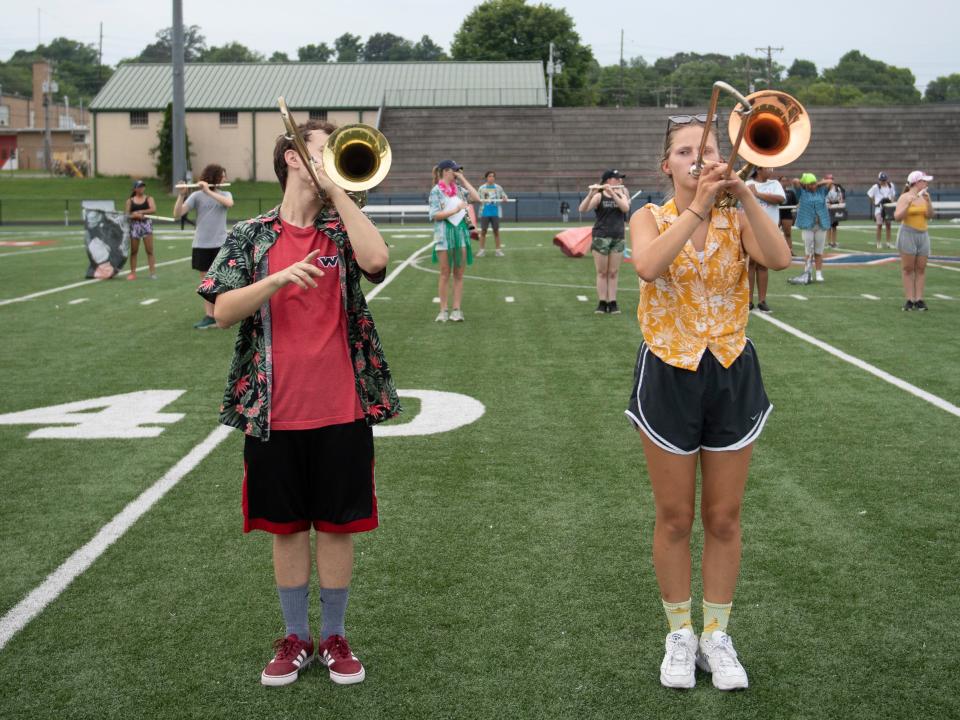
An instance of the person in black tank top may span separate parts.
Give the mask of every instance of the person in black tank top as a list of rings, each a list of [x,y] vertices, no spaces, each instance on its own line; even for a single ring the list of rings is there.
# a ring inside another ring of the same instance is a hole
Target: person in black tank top
[[[591,249],[595,262],[598,303],[595,314],[620,314],[616,300],[619,269],[623,259],[626,216],[630,208],[630,196],[623,183],[625,177],[618,169],[604,171],[599,185],[591,185],[588,193],[578,208],[581,213],[593,210],[596,214],[596,220],[593,228]]]
[[[130,263],[130,270],[127,280],[136,280],[137,259],[141,238],[147,253],[148,265],[151,279],[156,279],[156,262],[154,252],[152,221],[145,216],[156,213],[156,206],[153,198],[145,193],[146,184],[141,180],[136,180],[133,185],[131,196],[126,200],[125,213],[130,218],[130,236],[131,240]]]
[[[792,250],[792,238],[793,214],[798,201],[796,194],[788,178],[781,176],[778,179],[785,192],[785,199],[783,205],[780,209],[780,227],[784,236],[787,246]]]

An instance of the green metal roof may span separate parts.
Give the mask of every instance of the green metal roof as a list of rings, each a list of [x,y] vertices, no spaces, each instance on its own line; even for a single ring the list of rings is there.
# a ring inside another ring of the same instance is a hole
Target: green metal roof
[[[187,110],[277,110],[277,96],[284,96],[290,109],[350,109],[377,108],[385,98],[388,107],[497,106],[546,106],[546,95],[543,66],[539,61],[505,62],[295,63],[192,63],[185,66],[185,102]],[[120,66],[90,104],[90,111],[161,110],[172,100],[172,67],[168,64],[131,64]]]

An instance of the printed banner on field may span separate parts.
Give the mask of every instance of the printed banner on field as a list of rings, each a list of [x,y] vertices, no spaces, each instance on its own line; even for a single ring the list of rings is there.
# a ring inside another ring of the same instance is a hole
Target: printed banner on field
[[[116,211],[112,199],[102,201],[85,201],[81,202],[85,234],[84,242],[89,262],[86,278],[109,279],[116,275],[124,265],[129,255],[130,244],[129,223],[125,215]]]

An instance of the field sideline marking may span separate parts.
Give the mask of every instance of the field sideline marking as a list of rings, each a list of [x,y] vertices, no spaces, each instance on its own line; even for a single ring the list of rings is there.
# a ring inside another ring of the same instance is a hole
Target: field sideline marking
[[[79,282],[42,291],[19,297],[0,300],[0,306],[20,302],[31,300],[42,296],[91,284],[101,282],[95,279],[87,279]],[[191,260],[191,256],[155,264],[157,268]]]
[[[772,324],[788,333],[825,351],[844,361],[937,407],[955,416],[960,418],[960,408],[946,400],[930,393],[860,359],[846,353],[831,345],[766,314],[753,313],[752,315]]]
[[[52,602],[81,574],[159,500],[185,476],[190,472],[232,432],[232,428],[220,425],[178,462],[162,477],[132,501],[112,519],[88,542],[76,551],[41,583],[0,619],[0,651],[22,629]]]
[[[188,474],[232,432],[233,428],[218,425],[206,438],[179,461],[160,479],[124,508],[87,543],[74,553],[41,583],[0,619],[0,651],[22,629],[52,602],[81,574],[159,500],[184,477]],[[433,240],[411,255],[365,297],[369,299],[374,297],[420,254],[434,245]]]

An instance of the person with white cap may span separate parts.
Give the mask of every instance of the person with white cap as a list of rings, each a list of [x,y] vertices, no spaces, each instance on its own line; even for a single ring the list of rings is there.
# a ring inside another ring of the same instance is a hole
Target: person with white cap
[[[925,271],[930,251],[930,240],[928,230],[928,221],[934,214],[932,203],[928,190],[928,184],[934,177],[920,170],[915,170],[909,174],[904,192],[899,197],[894,213],[894,219],[901,223],[898,233],[897,246],[900,254],[902,278],[905,296],[904,311],[916,310],[925,312],[928,308],[923,298],[925,280]]]
[[[876,224],[876,248],[881,250],[882,226],[886,224],[886,248],[894,248],[891,240],[891,221],[889,217],[885,217],[883,207],[885,203],[891,203],[896,201],[896,189],[885,172],[879,172],[878,180],[866,193],[873,205]]]

